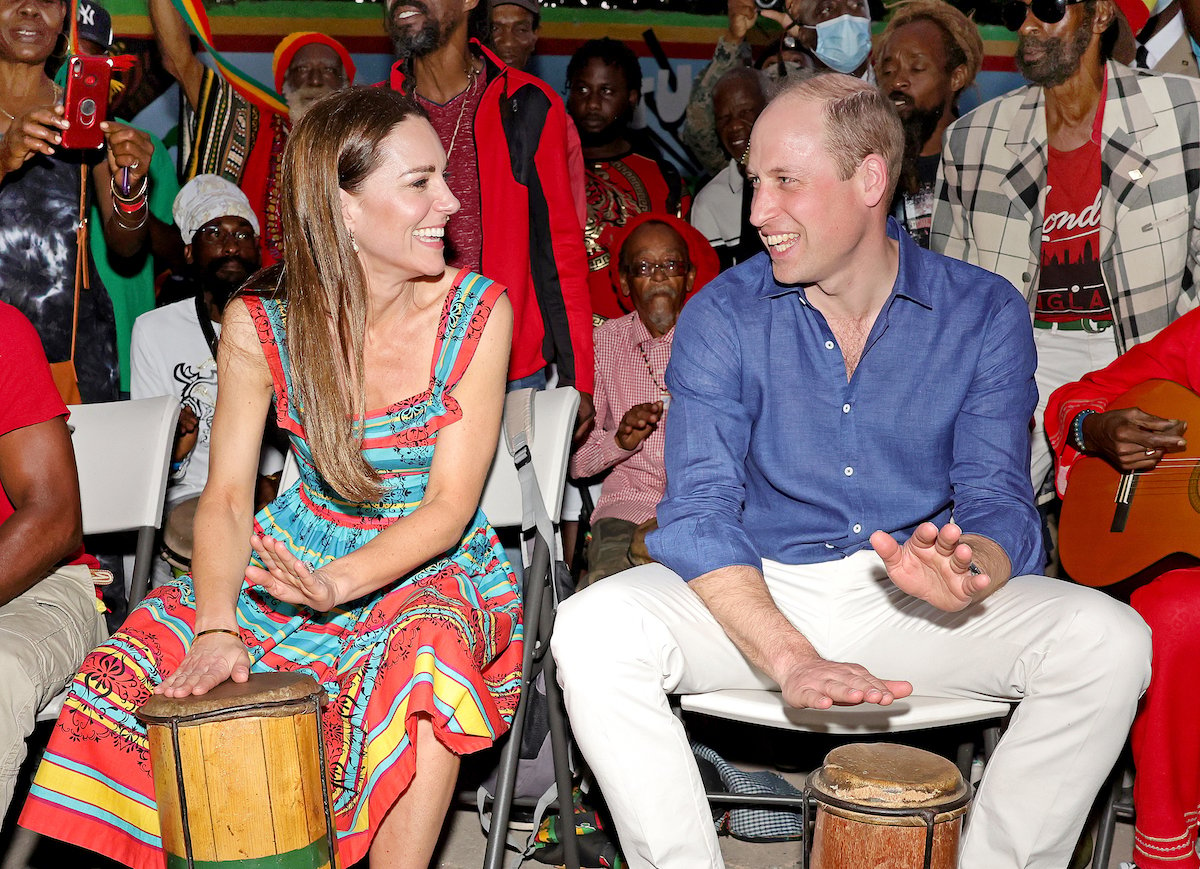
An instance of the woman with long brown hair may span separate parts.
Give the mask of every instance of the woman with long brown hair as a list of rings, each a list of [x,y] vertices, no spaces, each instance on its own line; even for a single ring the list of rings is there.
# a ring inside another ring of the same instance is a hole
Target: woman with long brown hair
[[[445,225],[459,205],[445,184],[446,157],[434,130],[411,99],[387,89],[353,88],[323,99],[295,126],[284,157],[283,221],[288,242],[283,265],[259,275],[225,313],[218,360],[220,389],[212,432],[211,466],[196,518],[194,576],[160,589],[137,609],[116,636],[85,661],[56,729],[20,823],[146,869],[162,865],[144,732],[131,714],[153,692],[175,697],[204,693],[226,679],[245,681],[251,672],[306,670],[335,695],[324,711],[341,866],[370,854],[372,866],[427,866],[454,786],[459,755],[488,746],[507,726],[515,707],[521,642],[518,592],[496,537],[477,507],[499,432],[512,314],[503,288],[476,274],[446,270],[442,246]],[[277,424],[289,434],[302,479],[256,515],[251,514],[258,450],[272,396]]]

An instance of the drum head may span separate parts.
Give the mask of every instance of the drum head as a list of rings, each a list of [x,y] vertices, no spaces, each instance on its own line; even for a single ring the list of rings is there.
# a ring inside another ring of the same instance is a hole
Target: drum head
[[[185,720],[196,723],[232,717],[287,715],[294,714],[295,705],[315,701],[318,705],[324,697],[324,691],[314,678],[306,673],[288,672],[252,673],[246,683],[239,683],[227,680],[203,695],[178,698],[154,695],[139,709],[137,716],[143,723],[156,724]]]
[[[857,744],[839,746],[827,755],[823,766],[809,778],[818,801],[821,793],[844,802],[884,808],[933,808],[956,800],[966,795],[967,787],[957,767],[950,761],[938,755],[908,746],[888,743]]]

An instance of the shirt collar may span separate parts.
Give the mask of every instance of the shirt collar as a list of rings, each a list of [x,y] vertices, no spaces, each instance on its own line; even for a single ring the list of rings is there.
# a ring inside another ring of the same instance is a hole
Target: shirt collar
[[[896,297],[906,298],[926,308],[933,309],[932,300],[926,284],[922,279],[919,261],[921,250],[894,218],[889,216],[887,220],[887,232],[889,237],[899,241],[899,263],[898,274],[889,299]],[[765,266],[761,283],[755,294],[760,298],[773,298],[795,293],[804,305],[808,305],[805,288],[799,285],[783,285],[775,282],[768,255],[763,260]]]

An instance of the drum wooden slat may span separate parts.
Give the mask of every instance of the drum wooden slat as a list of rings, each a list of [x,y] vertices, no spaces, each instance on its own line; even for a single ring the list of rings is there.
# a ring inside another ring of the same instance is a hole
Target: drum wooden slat
[[[856,866],[877,869],[912,869],[927,866],[931,869],[955,869],[962,819],[966,811],[968,789],[955,765],[942,757],[907,746],[879,743],[843,745],[828,754],[822,767],[809,777],[809,792],[818,804],[810,862],[811,869],[849,869]],[[929,822],[934,822],[932,847],[929,863],[925,862]]]
[[[246,684],[225,683],[202,697],[178,699],[155,697],[138,713],[148,729],[167,869],[186,869],[189,839],[194,869],[331,869],[335,854],[325,804],[327,789],[320,751],[319,712],[320,688],[310,677],[293,674],[255,674]]]

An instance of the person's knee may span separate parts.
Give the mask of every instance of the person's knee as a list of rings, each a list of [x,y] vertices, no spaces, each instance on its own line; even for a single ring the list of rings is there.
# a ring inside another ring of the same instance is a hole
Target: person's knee
[[[1079,589],[1088,592],[1066,602],[1073,614],[1060,637],[1059,648],[1072,650],[1078,666],[1100,671],[1111,681],[1124,683],[1143,691],[1149,681],[1151,658],[1151,632],[1145,621],[1130,607],[1115,600],[1100,592]]]
[[[583,668],[594,671],[598,663],[611,672],[626,664],[653,659],[648,650],[646,624],[651,615],[639,599],[638,582],[626,581],[632,574],[625,571],[621,577],[612,577],[570,597],[558,607],[551,643],[551,649],[560,673],[567,677]]]

